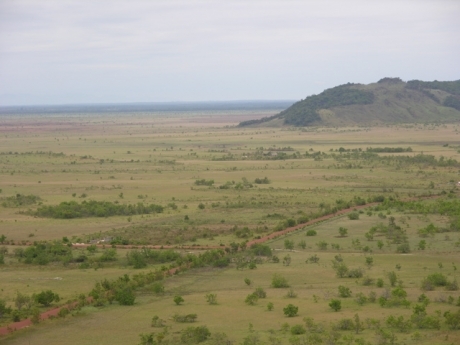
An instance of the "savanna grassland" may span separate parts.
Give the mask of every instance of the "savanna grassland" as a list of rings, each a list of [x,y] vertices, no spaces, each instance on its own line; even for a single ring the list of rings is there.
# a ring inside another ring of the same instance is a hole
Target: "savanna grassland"
[[[455,124],[411,124],[374,127],[236,127],[240,122],[274,114],[266,111],[250,111],[177,113],[2,115],[0,132],[0,326],[34,316],[34,326],[0,337],[1,344],[175,344],[183,343],[238,344],[454,344],[460,343],[460,300],[458,291],[460,239],[460,204],[456,185],[460,170],[459,126]],[[40,311],[78,299],[78,306],[53,320],[39,320]],[[294,226],[297,230],[251,247],[253,241]],[[347,209],[346,213],[312,224],[315,219]],[[60,298],[43,299],[39,295],[49,290]],[[170,269],[178,269],[177,273],[163,277]]]

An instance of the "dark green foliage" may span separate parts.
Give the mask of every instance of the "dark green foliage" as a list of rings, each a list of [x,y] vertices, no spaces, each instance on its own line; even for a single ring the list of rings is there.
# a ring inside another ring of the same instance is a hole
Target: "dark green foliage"
[[[458,96],[457,97],[451,96],[447,96],[444,101],[443,104],[445,106],[450,107],[455,109],[460,110],[460,100]]]
[[[445,322],[451,330],[459,330],[460,328],[460,309],[455,312],[449,311],[448,311],[444,313]]]
[[[259,298],[258,296],[255,292],[248,295],[247,296],[245,300],[245,303],[249,305],[255,305],[257,302]]]
[[[175,322],[182,323],[191,323],[195,322],[197,318],[197,314],[192,314],[182,315],[176,314],[172,317]]]
[[[275,288],[285,288],[289,287],[289,283],[288,283],[287,279],[279,274],[274,274],[272,278],[272,281],[271,286]]]
[[[105,201],[96,201],[92,200],[86,201],[79,203],[75,201],[63,202],[56,206],[44,206],[40,207],[34,212],[31,213],[36,216],[49,218],[66,219],[78,218],[95,217],[123,216],[127,216],[141,214],[146,214],[159,213],[163,212],[163,207],[155,204],[145,205],[143,203],[123,205]]]
[[[428,275],[422,282],[422,288],[423,290],[428,291],[434,290],[435,287],[442,286],[447,286],[448,284],[448,280],[446,276],[444,274],[440,273],[435,273]]]
[[[343,298],[346,298],[351,296],[351,290],[347,287],[340,285],[338,288],[339,296]]]
[[[99,261],[106,262],[112,261],[116,261],[117,259],[117,253],[116,249],[112,248],[108,248],[110,249],[105,249],[102,254],[99,258]]]
[[[50,305],[53,302],[59,302],[60,298],[58,294],[55,293],[50,290],[46,290],[39,293],[33,296],[33,300],[34,299],[36,303],[41,304],[46,307]]]
[[[11,308],[6,306],[6,301],[4,299],[0,299],[0,319],[4,317],[6,315],[11,313]]]
[[[351,220],[358,220],[359,218],[359,213],[357,212],[352,212],[348,214],[348,218]]]
[[[256,244],[258,243],[251,245],[250,250],[252,253],[258,256],[264,256],[271,257],[272,255],[272,250],[268,245],[262,244]]]
[[[217,303],[217,295],[215,294],[210,293],[205,295],[205,298],[208,303],[208,304],[212,305],[216,305]]]
[[[460,95],[460,80],[454,81],[437,81],[429,82],[417,80],[411,80],[406,83],[406,88],[416,90],[433,89],[440,90],[456,95]]]
[[[299,335],[307,333],[306,332],[306,328],[302,325],[298,324],[300,325],[296,325],[292,326],[290,330],[291,334],[295,335]]]
[[[173,250],[154,250],[147,248],[143,248],[139,250],[135,249],[127,253],[126,258],[127,256],[128,265],[132,265],[136,268],[141,268],[145,267],[149,263],[151,264],[172,262],[180,258],[182,256]]]
[[[348,330],[353,330],[355,329],[355,325],[353,319],[349,318],[345,318],[347,319],[343,319],[339,320],[337,324],[333,326],[334,329],[343,331]]]
[[[270,180],[266,177],[262,179],[258,178],[257,177],[254,181],[255,184],[269,184],[270,182]]]
[[[163,294],[165,289],[163,284],[160,282],[156,282],[152,284],[152,289],[153,293],[157,294],[158,295]]]
[[[405,320],[403,316],[396,317],[392,315],[390,315],[386,320],[386,325],[387,323],[388,327],[393,328],[399,331],[400,332],[409,332],[412,326],[412,323],[410,319]]]
[[[266,293],[264,289],[260,287],[258,287],[254,292],[258,297],[259,298],[266,298]]]
[[[43,199],[35,195],[30,194],[30,195],[17,194],[14,196],[3,198],[1,198],[2,202],[1,206],[6,207],[11,207],[9,208],[26,206],[35,204]]]
[[[116,290],[115,296],[115,300],[121,305],[133,305],[135,301],[135,295],[133,289],[128,286],[124,286]]]
[[[394,153],[411,152],[413,151],[411,147],[404,148],[402,147],[375,147],[377,148],[368,147],[367,149],[366,147],[366,152],[385,153]],[[383,202],[383,196],[381,196],[381,200],[374,200],[376,201]]]
[[[289,250],[293,250],[294,248],[295,243],[291,240],[286,239],[284,242],[284,248]]]
[[[306,236],[316,236],[317,234],[317,232],[315,230],[311,229],[306,232]]]
[[[340,310],[341,310],[341,301],[337,299],[334,299],[330,301],[329,306],[332,309],[337,312]]]
[[[297,315],[298,313],[298,307],[291,304],[288,304],[283,310],[284,314],[288,317],[293,317]]]
[[[441,325],[440,321],[438,317],[428,315],[426,311],[426,306],[424,305],[416,304],[413,309],[413,313],[411,316],[411,320],[415,327],[421,329],[440,329]]]
[[[208,180],[202,179],[200,180],[196,180],[194,184],[197,185],[202,186],[200,185],[207,186],[212,186],[214,184],[214,180]]]
[[[66,245],[59,241],[52,242],[37,243],[24,249],[22,248],[16,248],[15,252],[15,256],[21,261],[27,264],[34,264],[45,265],[51,262],[69,262],[73,259],[72,255],[72,251],[70,247]]]
[[[151,326],[154,327],[160,328],[165,326],[165,320],[164,320],[158,317],[160,316],[155,315],[152,319],[151,322]]]
[[[305,99],[294,104],[290,107],[279,114],[279,116],[285,119],[285,124],[300,126],[307,126],[319,121],[320,117],[317,112],[317,110],[324,109],[329,109],[334,107],[359,104],[372,104],[374,100],[374,96],[372,92],[358,90],[353,88],[351,84],[347,84],[328,89],[317,95],[310,96]]]
[[[181,340],[182,344],[189,344],[200,343],[206,341],[211,334],[209,330],[206,326],[200,326],[196,327],[189,327],[185,329],[181,332]]]
[[[175,296],[173,299],[174,303],[177,305],[179,305],[184,302],[184,300],[182,296]]]

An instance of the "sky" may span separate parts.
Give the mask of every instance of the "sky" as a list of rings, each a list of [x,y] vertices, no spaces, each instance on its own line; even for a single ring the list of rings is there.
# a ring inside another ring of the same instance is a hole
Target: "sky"
[[[347,82],[368,84],[385,77],[399,77],[404,80],[460,80],[460,0],[212,0],[90,0],[0,0],[0,106],[13,105],[194,101],[262,100],[297,100]]]

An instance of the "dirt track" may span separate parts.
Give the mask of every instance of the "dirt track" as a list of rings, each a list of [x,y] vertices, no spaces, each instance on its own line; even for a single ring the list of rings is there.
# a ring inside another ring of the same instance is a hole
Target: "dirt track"
[[[248,242],[247,245],[249,247],[254,244],[259,243],[263,243],[267,241],[292,232],[302,228],[308,226],[345,214],[352,211],[374,206],[380,203],[375,202],[359,206],[356,206],[338,211],[335,213],[323,216],[309,221],[309,222],[301,224],[278,231],[266,236]],[[29,318],[18,322],[12,323],[4,327],[0,328],[0,335],[6,335],[16,330],[22,329],[31,326],[32,322]],[[77,302],[73,302],[70,304],[54,308],[45,312],[40,315],[40,320],[44,320],[52,317],[56,317],[62,308],[74,308]],[[191,246],[180,246],[180,249],[214,249],[218,248],[223,249],[226,247],[220,246],[211,246],[207,247]],[[141,246],[143,247],[155,249],[178,249],[178,246],[163,246],[153,245],[151,246]],[[178,269],[174,268],[167,272],[172,275]],[[134,246],[123,246],[115,246],[118,248],[131,248]],[[439,196],[429,196],[421,199],[437,198]]]

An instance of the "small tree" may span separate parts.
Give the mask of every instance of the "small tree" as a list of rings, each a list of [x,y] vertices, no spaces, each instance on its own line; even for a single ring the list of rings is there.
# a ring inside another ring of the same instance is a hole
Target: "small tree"
[[[270,301],[267,305],[267,309],[268,311],[272,311],[274,308],[274,304],[271,302]]]
[[[259,298],[257,294],[256,293],[252,293],[246,296],[245,303],[249,305],[255,305],[257,302]]]
[[[337,312],[340,310],[341,310],[341,301],[337,299],[332,299],[334,300],[331,300],[329,304],[330,308]]]
[[[246,284],[246,285],[250,286],[252,283],[252,282],[249,278],[245,278],[244,281]]]
[[[346,237],[348,232],[348,229],[344,227],[339,227],[339,230],[338,230],[341,237]]]
[[[46,307],[48,307],[53,301],[59,302],[60,298],[58,294],[55,293],[50,290],[46,290],[41,292],[40,293],[33,296],[36,303],[41,304]]]
[[[298,313],[298,307],[291,304],[288,304],[283,310],[284,314],[288,317],[293,317],[297,315]]]
[[[286,239],[284,242],[284,245],[285,249],[289,250],[293,250],[295,245],[294,241]]]
[[[298,244],[298,245],[301,249],[305,249],[306,247],[306,242],[305,240],[301,240]]]
[[[291,258],[289,254],[287,255],[283,258],[283,265],[285,266],[289,266],[291,262]]]
[[[272,278],[272,281],[271,286],[275,288],[283,288],[290,287],[286,278],[278,274],[274,274]]]
[[[173,298],[173,302],[174,301],[176,305],[179,305],[184,302],[184,299],[181,297],[183,296],[177,295]]]
[[[209,293],[211,294],[206,294],[205,298],[207,302],[211,305],[216,305],[217,303],[217,295],[215,294]]]
[[[339,296],[345,298],[350,297],[351,295],[351,290],[347,287],[340,285],[339,287],[338,285]]]
[[[4,299],[0,299],[0,319],[7,314],[11,313],[11,308],[6,306],[6,301]]]
[[[395,272],[393,271],[389,272],[388,271],[387,275],[391,286],[394,287],[397,281],[397,276]]]

